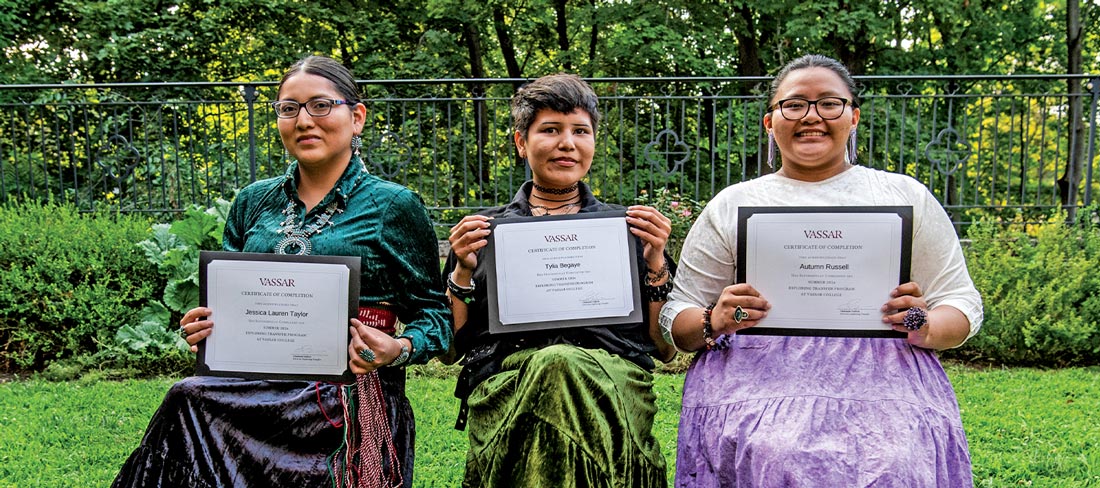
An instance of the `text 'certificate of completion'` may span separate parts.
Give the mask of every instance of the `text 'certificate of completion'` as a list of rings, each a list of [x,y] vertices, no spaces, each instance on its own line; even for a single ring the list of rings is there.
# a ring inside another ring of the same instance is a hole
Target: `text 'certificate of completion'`
[[[768,315],[755,326],[738,332],[744,334],[813,335],[871,337],[904,337],[882,321],[880,307],[890,299],[889,292],[901,283],[909,282],[912,224],[912,207],[740,207],[738,211],[738,282],[751,284],[771,305]]]
[[[200,346],[198,370],[200,374],[253,378],[343,381],[352,378],[348,370],[349,316],[357,310],[360,257],[304,256],[218,252],[204,252],[201,259],[201,290],[204,304],[213,311],[214,331]]]
[[[625,220],[625,212],[619,211],[542,217],[498,219],[493,221],[486,255],[489,272],[487,279],[490,316],[490,332],[497,333],[539,329],[636,322],[642,320],[638,276],[637,251]]]

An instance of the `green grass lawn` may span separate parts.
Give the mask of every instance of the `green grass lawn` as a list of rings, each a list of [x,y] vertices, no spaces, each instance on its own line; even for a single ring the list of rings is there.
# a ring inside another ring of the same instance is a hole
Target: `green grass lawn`
[[[973,459],[976,484],[980,487],[1100,487],[1100,367],[1053,370],[1015,369],[974,369],[950,365],[948,371],[956,387]],[[139,441],[149,419],[174,379],[54,383],[35,380],[0,383],[0,487],[108,487],[122,462]],[[408,384],[408,394],[414,406],[417,422],[416,487],[454,487],[460,484],[467,442],[465,433],[452,429],[458,405],[452,394],[454,379],[413,375]],[[657,375],[658,406],[657,433],[672,471],[682,375]]]

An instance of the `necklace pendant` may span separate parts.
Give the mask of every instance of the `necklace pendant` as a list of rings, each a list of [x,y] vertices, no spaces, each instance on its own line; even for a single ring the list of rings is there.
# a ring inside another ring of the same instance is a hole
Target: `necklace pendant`
[[[312,250],[312,246],[308,236],[304,236],[299,234],[290,233],[276,244],[274,251],[276,254],[303,255],[310,255]]]
[[[278,254],[301,255],[312,255],[312,244],[310,238],[313,234],[320,234],[322,229],[327,226],[332,226],[336,224],[332,220],[333,215],[342,211],[334,201],[326,209],[324,213],[316,217],[315,221],[309,225],[300,225],[296,223],[295,203],[291,200],[283,212],[287,219],[280,224],[281,228],[275,232],[285,236],[275,245],[274,252]]]

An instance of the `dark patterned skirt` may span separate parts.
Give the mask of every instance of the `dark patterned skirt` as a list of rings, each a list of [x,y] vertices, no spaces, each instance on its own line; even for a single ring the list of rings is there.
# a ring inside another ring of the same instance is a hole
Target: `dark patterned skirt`
[[[345,434],[343,398],[347,389],[335,384],[295,381],[267,381],[212,377],[189,377],[173,385],[151,420],[143,439],[120,470],[112,487],[313,487],[332,486],[331,459],[341,448]],[[414,422],[412,409],[405,395],[405,369],[383,368],[378,372],[404,487],[412,486],[414,457]]]

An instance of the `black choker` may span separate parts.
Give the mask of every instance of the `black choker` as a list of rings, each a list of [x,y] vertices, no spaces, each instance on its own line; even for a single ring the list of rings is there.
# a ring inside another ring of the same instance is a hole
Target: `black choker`
[[[579,186],[579,183],[575,183],[568,187],[559,189],[551,188],[544,187],[532,181],[534,189],[544,193],[556,195],[564,195],[569,194],[577,190]]]

